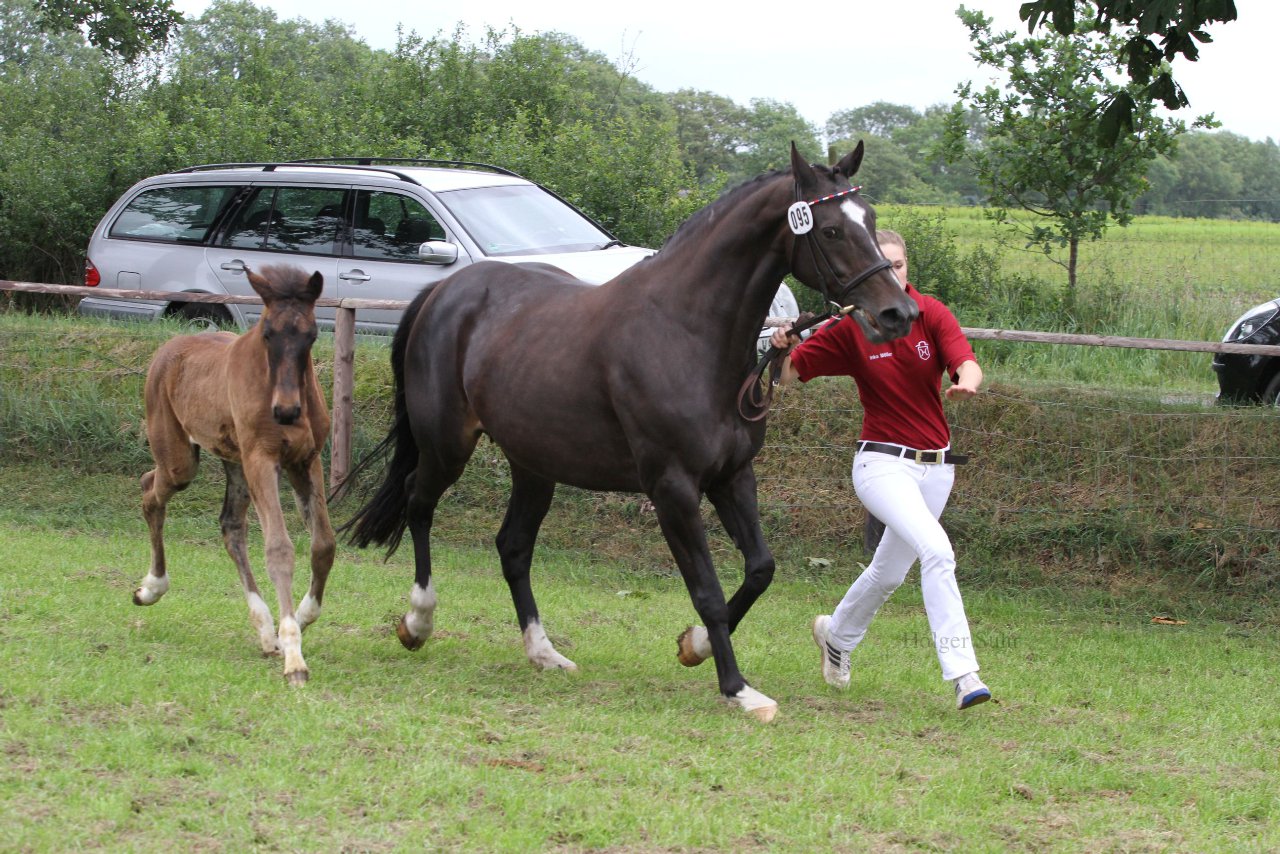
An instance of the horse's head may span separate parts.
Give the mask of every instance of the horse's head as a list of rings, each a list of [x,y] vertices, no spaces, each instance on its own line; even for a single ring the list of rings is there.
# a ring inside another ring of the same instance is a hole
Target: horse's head
[[[860,164],[864,149],[862,142],[833,168],[811,166],[800,157],[793,142],[791,156],[796,197],[787,217],[792,233],[789,257],[792,275],[854,317],[870,341],[881,342],[905,336],[918,314],[918,305],[905,292],[876,243],[875,212],[850,183]]]
[[[288,425],[295,423],[302,414],[303,389],[310,372],[310,350],[316,339],[315,303],[322,293],[324,279],[319,271],[308,277],[302,268],[281,266],[262,267],[261,275],[250,270],[248,276],[250,284],[264,301],[264,308],[259,322],[252,333],[260,336],[266,352],[271,388],[272,415],[277,424]]]

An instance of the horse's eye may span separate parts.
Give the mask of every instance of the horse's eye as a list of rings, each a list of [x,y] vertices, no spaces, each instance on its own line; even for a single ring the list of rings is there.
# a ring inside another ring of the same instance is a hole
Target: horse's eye
[[[829,226],[822,229],[822,232],[825,237],[833,240],[842,238],[842,230],[836,227]]]

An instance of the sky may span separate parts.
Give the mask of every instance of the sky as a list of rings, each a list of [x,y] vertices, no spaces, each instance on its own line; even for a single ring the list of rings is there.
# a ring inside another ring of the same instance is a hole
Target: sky
[[[690,87],[725,96],[744,106],[756,97],[790,103],[820,131],[832,113],[881,101],[923,108],[953,101],[956,85],[968,81],[985,86],[993,74],[973,61],[967,31],[953,13],[962,0],[847,0],[824,13],[821,3],[789,8],[706,0],[646,0],[606,3],[583,0],[466,0],[459,2],[375,0],[251,0],[258,6],[272,9],[279,19],[336,20],[348,25],[368,46],[389,50],[395,47],[397,25],[424,36],[451,35],[460,22],[477,43],[489,27],[535,33],[561,31],[663,93]],[[1209,28],[1214,41],[1202,46],[1198,62],[1175,61],[1174,74],[1192,105],[1176,114],[1186,121],[1212,111],[1224,129],[1257,141],[1280,138],[1280,105],[1271,84],[1275,74],[1264,62],[1280,29],[1280,4],[1272,0],[1236,0],[1239,20]],[[1026,30],[1016,17],[1021,0],[964,0],[963,5],[993,17],[996,29]],[[208,6],[208,0],[175,0],[175,8],[194,18]]]

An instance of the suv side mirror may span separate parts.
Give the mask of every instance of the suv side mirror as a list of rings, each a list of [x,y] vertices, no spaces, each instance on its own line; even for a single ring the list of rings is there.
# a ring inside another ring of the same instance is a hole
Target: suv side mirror
[[[429,264],[447,266],[456,262],[459,256],[459,250],[455,244],[441,240],[432,240],[421,244],[418,251],[420,259]]]

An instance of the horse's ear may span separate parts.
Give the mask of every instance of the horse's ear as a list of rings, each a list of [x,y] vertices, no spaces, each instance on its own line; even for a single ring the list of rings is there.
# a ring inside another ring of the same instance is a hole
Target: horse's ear
[[[864,143],[860,140],[855,149],[839,161],[835,168],[847,178],[851,178],[857,172],[864,154]]]
[[[258,295],[266,302],[274,299],[275,295],[274,289],[270,281],[246,267],[246,273],[250,284]]]
[[[801,157],[793,139],[791,143],[791,155],[792,173],[803,195],[811,195],[817,190],[817,180],[812,166]]]
[[[320,271],[317,271],[312,274],[307,284],[307,293],[310,299],[314,300],[319,298],[323,291],[323,277]]]

